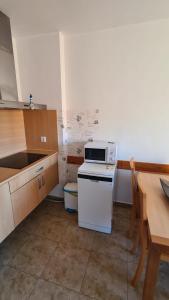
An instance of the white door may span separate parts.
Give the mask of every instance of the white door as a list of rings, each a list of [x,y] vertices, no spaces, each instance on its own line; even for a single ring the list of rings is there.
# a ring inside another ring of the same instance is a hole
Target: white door
[[[113,186],[112,182],[94,180],[81,178],[78,178],[78,210],[79,226],[80,226],[104,232],[111,232],[112,218]]]

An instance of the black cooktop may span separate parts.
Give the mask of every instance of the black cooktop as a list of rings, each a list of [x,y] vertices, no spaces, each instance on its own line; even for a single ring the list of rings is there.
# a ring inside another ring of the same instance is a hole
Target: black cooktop
[[[33,163],[46,156],[45,154],[30,153],[24,152],[20,152],[0,159],[0,167],[10,168],[15,169],[21,169]]]

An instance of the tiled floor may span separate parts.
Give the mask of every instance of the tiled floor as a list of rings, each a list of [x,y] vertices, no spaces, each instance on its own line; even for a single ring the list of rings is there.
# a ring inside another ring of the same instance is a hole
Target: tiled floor
[[[135,269],[138,256],[129,254],[130,242],[127,237],[130,209],[117,206],[114,208],[113,231],[111,235],[104,234],[88,230],[82,229],[77,226],[77,214],[68,214],[61,203],[55,203],[45,200],[0,246],[0,300],[20,300],[24,299],[39,300],[112,300],[120,299],[129,300],[141,300],[144,274],[137,288],[133,289],[130,285],[129,280]],[[169,264],[161,263],[156,292],[156,300],[165,300],[169,299]]]

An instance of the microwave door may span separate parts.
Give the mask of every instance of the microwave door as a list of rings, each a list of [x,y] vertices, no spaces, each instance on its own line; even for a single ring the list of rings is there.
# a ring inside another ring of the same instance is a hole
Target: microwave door
[[[93,162],[106,163],[106,149],[104,148],[105,149],[97,148],[85,148],[85,161],[88,162]]]

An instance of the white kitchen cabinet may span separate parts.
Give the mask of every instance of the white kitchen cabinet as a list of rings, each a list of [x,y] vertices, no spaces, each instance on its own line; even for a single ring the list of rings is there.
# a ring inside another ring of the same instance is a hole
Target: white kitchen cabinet
[[[14,229],[14,224],[12,207],[10,191],[9,190],[9,185],[10,184],[6,183],[1,186],[0,187],[0,242],[2,242]]]
[[[39,185],[38,178],[35,178],[13,193],[11,195],[12,202],[13,208],[14,222],[16,227],[39,203]]]
[[[39,203],[47,196],[46,181],[45,172],[42,173],[42,174],[37,177],[38,189],[38,199]]]
[[[36,177],[42,173],[45,170],[49,163],[49,159],[45,159],[45,160],[41,162],[36,164],[32,167],[27,169],[27,170],[20,174],[19,174],[9,181],[10,188],[10,192],[12,193],[14,192]]]
[[[49,166],[45,171],[45,182],[47,194],[49,194],[54,187],[59,183],[58,168],[58,167],[57,163],[53,163],[55,164]]]
[[[22,175],[18,175],[14,180],[10,181],[10,185],[12,181],[13,188],[15,186],[19,187],[15,192],[11,193],[11,196],[13,208],[14,222],[16,227],[22,220],[24,220],[28,214],[40,204],[40,203],[47,195],[58,182],[58,170],[56,162],[54,165],[50,165],[44,172],[44,168],[39,169],[38,173],[41,172],[40,174],[22,186],[20,188],[20,183],[25,181],[24,180],[24,176]],[[32,174],[34,174],[34,176],[37,175],[37,172]],[[25,172],[27,174],[28,172],[29,171]],[[28,178],[27,176],[26,179]]]

